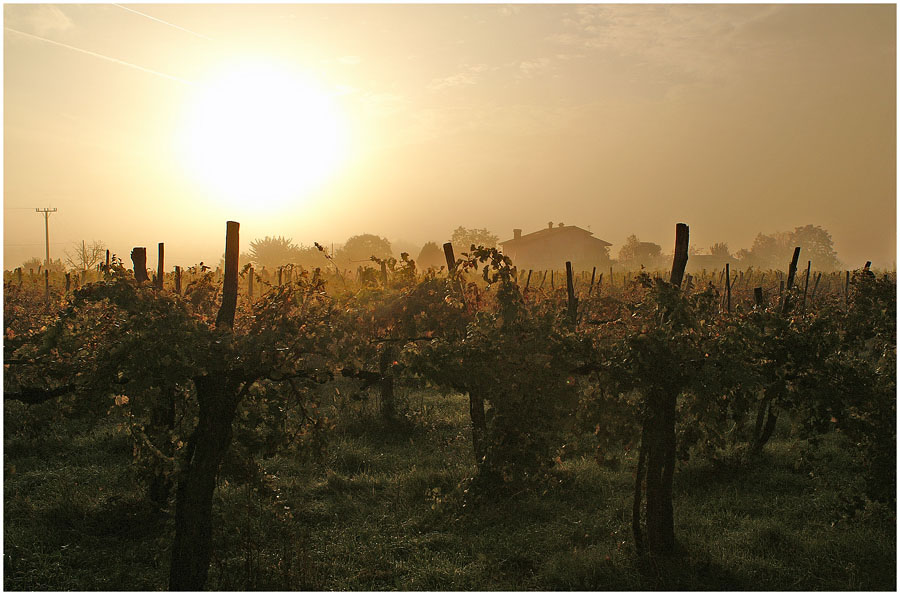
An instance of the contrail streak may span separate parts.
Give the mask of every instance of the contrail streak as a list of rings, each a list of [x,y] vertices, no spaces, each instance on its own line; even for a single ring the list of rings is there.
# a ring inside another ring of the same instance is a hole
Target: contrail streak
[[[134,69],[185,84],[192,85],[194,82],[141,66],[132,63],[84,49],[73,46],[49,39],[7,27],[4,27],[5,30],[61,47],[85,54]]]
[[[213,41],[213,39],[204,35],[166,21],[120,4],[113,4],[113,5],[128,11],[169,26],[195,36],[209,41]]]

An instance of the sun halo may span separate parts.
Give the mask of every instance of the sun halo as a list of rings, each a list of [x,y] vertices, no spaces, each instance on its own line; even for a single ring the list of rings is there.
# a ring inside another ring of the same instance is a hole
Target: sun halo
[[[307,78],[284,66],[262,61],[233,64],[216,72],[197,86],[180,130],[178,145],[181,159],[189,175],[214,194],[214,198],[224,200],[232,205],[251,208],[278,207],[304,199],[304,194],[318,186],[334,173],[344,156],[346,142],[343,121],[332,98]]]

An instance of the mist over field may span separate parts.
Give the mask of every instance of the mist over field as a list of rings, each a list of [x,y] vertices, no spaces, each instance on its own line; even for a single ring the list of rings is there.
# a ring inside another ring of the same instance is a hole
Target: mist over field
[[[285,236],[303,245],[340,243],[367,232],[420,249],[428,240],[443,244],[457,227],[485,228],[507,240],[515,228],[537,232],[551,220],[587,229],[611,244],[614,258],[631,234],[672,251],[674,223],[688,222],[698,249],[726,242],[733,251],[751,248],[756,237],[812,224],[830,231],[839,258],[850,269],[870,260],[879,268],[893,268],[896,254],[895,7],[890,5],[599,5],[215,6],[170,4],[125,8],[114,5],[5,5],[4,269],[43,255],[43,219],[33,208],[52,206],[50,247],[54,259],[84,241],[101,240],[117,254],[165,241],[172,263],[216,262],[222,254],[221,220],[242,221],[244,251],[253,237]]]

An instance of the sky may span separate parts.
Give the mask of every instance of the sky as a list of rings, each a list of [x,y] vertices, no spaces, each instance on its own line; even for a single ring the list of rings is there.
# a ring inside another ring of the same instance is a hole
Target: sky
[[[896,267],[896,7],[892,5],[350,5],[6,4],[4,8],[4,268],[44,254],[44,218],[35,207],[58,208],[50,217],[51,258],[59,258],[82,241],[99,240],[127,261],[132,246],[148,246],[148,266],[155,266],[156,243],[165,242],[168,266],[218,261],[223,252],[226,220],[240,221],[242,250],[255,238],[282,235],[302,244],[339,244],[354,234],[375,233],[414,253],[425,241],[446,242],[456,226],[487,228],[505,240],[515,227],[534,232],[552,222],[583,227],[610,243],[613,257],[631,233],[672,250],[676,222],[689,223],[692,245],[701,250],[724,240],[733,251],[750,247],[755,237],[812,223],[830,231],[840,259],[852,269],[871,259],[877,267]]]

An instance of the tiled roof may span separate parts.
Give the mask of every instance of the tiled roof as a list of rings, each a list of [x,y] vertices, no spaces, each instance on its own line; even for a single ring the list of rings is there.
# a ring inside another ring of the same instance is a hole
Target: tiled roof
[[[503,245],[522,242],[529,242],[546,238],[552,235],[564,232],[570,232],[575,231],[590,236],[594,233],[579,227],[570,225],[561,227],[557,226],[544,228],[538,231],[521,235],[518,239],[514,238],[504,241],[498,242]],[[612,244],[598,238],[590,238],[606,246],[611,246]]]

